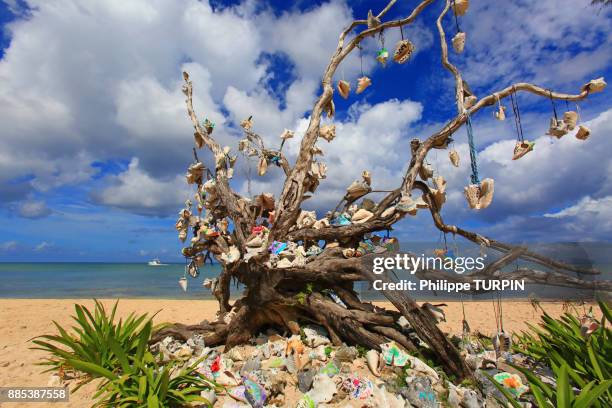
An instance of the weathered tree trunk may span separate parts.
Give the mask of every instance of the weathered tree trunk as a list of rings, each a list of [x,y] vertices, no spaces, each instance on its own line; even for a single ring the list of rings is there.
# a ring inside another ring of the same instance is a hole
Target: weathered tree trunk
[[[245,155],[258,155],[262,168],[274,162],[287,176],[278,201],[271,196],[242,197],[229,186],[237,157],[219,145],[211,135],[213,127],[209,122],[200,123],[192,107],[193,86],[188,74],[184,72],[187,111],[195,130],[194,138],[198,148],[206,147],[213,155],[215,171],[206,169],[194,149],[195,162],[189,169],[188,182],[197,186],[197,211],[188,206],[177,223],[181,239],[186,240],[188,230],[194,231],[191,244],[183,250],[184,256],[192,260],[193,269],[202,264],[204,252],[212,253],[224,268],[212,290],[219,303],[219,321],[190,326],[177,324],[157,332],[152,341],[170,335],[185,339],[196,333],[202,334],[209,345],[225,344],[228,348],[246,342],[263,328],[272,326],[297,335],[300,326],[310,322],[326,327],[333,344],[349,343],[379,349],[382,343],[392,340],[415,352],[417,347],[397,321],[403,315],[420,340],[427,344],[447,372],[461,379],[472,375],[458,351],[437,326],[435,321],[404,293],[385,290],[384,294],[397,310],[381,309],[361,300],[353,288],[355,282],[389,281],[389,277],[374,274],[367,262],[376,255],[368,254],[360,258],[345,257],[342,250],[356,249],[367,234],[388,230],[406,215],[397,205],[417,192],[431,213],[434,224],[441,232],[459,235],[477,244],[500,252],[503,256],[476,274],[459,275],[437,270],[420,269],[415,272],[419,279],[444,279],[457,282],[469,282],[475,279],[522,279],[529,283],[542,283],[560,286],[612,290],[612,282],[583,280],[581,274],[598,274],[596,270],[578,268],[534,253],[523,247],[514,247],[444,222],[441,213],[441,204],[426,179],[418,180],[430,149],[444,149],[453,134],[480,110],[518,92],[527,92],[549,98],[570,101],[581,101],[602,84],[586,84],[578,94],[557,93],[530,83],[517,83],[474,101],[467,107],[463,98],[468,90],[459,70],[449,61],[447,43],[442,21],[450,9],[452,0],[447,0],[436,22],[440,40],[442,64],[454,77],[457,112],[440,130],[423,140],[413,139],[405,150],[413,155],[401,184],[372,206],[372,218],[362,223],[331,227],[328,222],[337,215],[335,210],[318,226],[295,223],[302,214],[302,204],[316,189],[324,175],[313,171],[324,111],[333,116],[333,77],[339,65],[365,38],[372,37],[384,30],[411,24],[434,0],[423,0],[406,18],[385,22],[380,21],[396,1],[392,1],[372,20],[355,20],[341,33],[336,50],[322,76],[323,89],[312,110],[309,123],[293,166],[280,150],[266,148],[261,137],[252,130],[251,118],[241,122],[245,135],[238,148]],[[305,263],[281,268],[266,263],[272,258],[266,249],[274,242],[292,243],[306,248],[324,241],[324,250]],[[520,258],[541,265],[546,271],[523,268],[505,274],[501,268]],[[230,304],[230,284],[234,279],[246,288],[240,299]],[[345,211],[361,197],[349,196],[348,192],[337,208]],[[263,239],[260,246],[263,250],[252,257],[249,241],[259,236]],[[363,176],[368,191],[372,190],[370,176],[366,171]],[[338,303],[326,294],[330,289],[342,300]],[[346,40],[352,31],[362,26],[368,27]],[[293,136],[291,132],[282,134],[283,141]]]

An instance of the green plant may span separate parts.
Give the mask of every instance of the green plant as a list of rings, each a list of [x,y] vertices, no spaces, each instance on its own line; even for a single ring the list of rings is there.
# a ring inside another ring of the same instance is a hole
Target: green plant
[[[126,353],[121,344],[111,335],[108,339],[108,347],[113,351],[120,365],[114,370],[110,370],[100,365],[86,361],[69,358],[68,363],[73,367],[94,377],[100,377],[104,379],[93,398],[98,400],[94,406],[133,407],[180,407],[196,402],[210,405],[209,401],[199,395],[202,390],[210,388],[217,388],[216,384],[194,373],[195,368],[203,360],[201,359],[182,369],[176,367],[176,361],[161,365],[156,357],[151,354],[147,347],[152,329],[152,323],[148,321],[138,336],[136,348],[132,354]]]
[[[104,306],[96,299],[93,313],[83,305],[75,304],[75,314],[71,318],[78,324],[69,332],[57,323],[53,322],[59,333],[55,335],[43,335],[32,340],[38,347],[31,348],[46,351],[52,355],[39,365],[50,365],[49,371],[68,369],[78,369],[71,365],[70,361],[78,361],[96,365],[106,370],[112,371],[121,364],[115,352],[110,346],[110,339],[113,339],[124,352],[129,354],[136,350],[140,334],[147,325],[152,325],[152,318],[144,314],[137,317],[133,312],[125,320],[121,319],[115,321],[118,300],[114,305],[109,316]],[[89,379],[97,376],[90,373]]]
[[[609,407],[608,402],[602,402],[597,400],[610,390],[609,389],[612,385],[612,378],[602,382],[592,381],[588,383],[583,383],[580,392],[576,395],[570,382],[570,378],[575,379],[580,378],[578,373],[565,364],[553,367],[557,384],[555,389],[541,380],[529,370],[522,367],[512,366],[522,372],[529,382],[531,392],[536,400],[538,408],[570,408]],[[521,404],[515,400],[514,396],[491,376],[486,373],[484,373],[493,384],[504,396],[511,405],[515,408],[522,408]]]
[[[540,328],[530,326],[532,332],[524,332],[520,335],[515,336],[514,350],[529,356],[551,367],[566,365],[574,371],[583,381],[604,381],[612,378],[612,362],[609,358],[612,354],[612,331],[605,324],[612,322],[612,315],[608,306],[600,300],[599,305],[603,316],[596,329],[589,334],[585,334],[582,322],[575,316],[567,312],[559,319],[555,319],[544,312]],[[579,387],[583,385],[572,376],[572,382]]]

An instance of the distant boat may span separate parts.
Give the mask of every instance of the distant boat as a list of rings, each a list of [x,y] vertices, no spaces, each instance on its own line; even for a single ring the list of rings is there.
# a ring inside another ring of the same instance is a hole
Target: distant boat
[[[161,263],[159,259],[157,258],[154,259],[148,262],[148,265],[151,266],[165,266],[168,264],[165,264]]]

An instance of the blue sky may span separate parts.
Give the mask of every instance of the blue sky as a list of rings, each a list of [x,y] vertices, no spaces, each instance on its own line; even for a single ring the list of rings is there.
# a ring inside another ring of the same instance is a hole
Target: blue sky
[[[353,18],[364,18],[371,7],[376,13],[383,2],[365,1],[143,1],[3,0],[0,9],[0,260],[141,261],[154,256],[178,261],[181,246],[172,227],[178,210],[191,193],[182,176],[191,158],[192,136],[181,93],[181,70],[188,69],[194,81],[196,112],[217,122],[215,134],[222,143],[235,149],[240,136],[237,122],[254,114],[255,128],[273,146],[284,127],[302,134],[325,67],[343,28]],[[490,108],[473,118],[482,176],[495,178],[495,200],[489,208],[478,213],[468,210],[461,192],[468,181],[469,169],[465,129],[455,134],[455,147],[463,158],[459,169],[452,168],[444,150],[430,155],[430,162],[449,182],[448,201],[442,212],[446,220],[508,241],[611,241],[612,235],[612,100],[609,89],[580,104],[581,120],[594,131],[590,140],[582,143],[570,135],[552,143],[544,134],[551,114],[550,101],[521,93],[519,101],[526,138],[537,141],[536,150],[517,162],[510,161],[515,138],[513,118],[497,123]],[[319,197],[308,204],[322,215],[340,199],[347,185],[366,169],[372,172],[375,189],[397,187],[407,164],[410,138],[427,138],[455,113],[452,77],[440,67],[439,42],[434,24],[444,2],[434,2],[404,34],[416,44],[417,52],[409,63],[381,68],[374,59],[380,40],[370,38],[364,45],[363,68],[374,84],[365,93],[344,99],[335,96],[338,136],[333,143],[321,142],[330,173],[319,189]],[[459,25],[468,35],[465,53],[451,56],[478,97],[522,80],[572,94],[591,78],[612,76],[611,27],[612,8],[600,10],[589,6],[589,0],[496,1],[474,0]],[[435,241],[440,238],[426,213],[399,223],[396,233],[403,241]],[[281,173],[273,170],[264,177],[252,179],[252,192],[278,192]],[[357,53],[346,60],[335,77],[355,83],[361,71]],[[233,186],[246,194],[247,162],[239,162]],[[406,16],[417,2],[400,0],[385,19]],[[396,29],[385,32],[385,45],[392,50],[401,33]],[[291,159],[296,154],[299,140],[292,140],[285,148]],[[454,23],[448,16],[444,23],[447,33],[454,34]],[[567,109],[564,103],[556,104],[559,111]]]

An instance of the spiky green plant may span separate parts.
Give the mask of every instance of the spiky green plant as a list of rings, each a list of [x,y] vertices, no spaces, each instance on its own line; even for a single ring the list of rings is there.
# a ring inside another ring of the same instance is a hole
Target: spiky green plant
[[[553,366],[553,370],[556,378],[556,388],[554,388],[544,382],[529,370],[519,366],[511,365],[515,368],[523,373],[529,382],[530,390],[534,397],[539,408],[604,408],[610,406],[608,400],[603,399],[612,385],[612,379],[599,382],[594,380],[587,383],[582,380],[582,386],[578,394],[575,393],[570,379],[579,379],[580,375],[566,364],[559,366]],[[507,389],[500,384],[491,376],[485,373],[488,378],[514,408],[521,408],[522,406]],[[499,401],[504,403],[507,401]]]
[[[111,338],[128,354],[136,350],[139,336],[145,327],[152,324],[152,318],[145,314],[137,316],[133,313],[125,319],[115,320],[118,301],[113,306],[110,316],[100,301],[95,300],[95,307],[93,313],[84,305],[75,304],[75,314],[71,318],[77,323],[68,331],[57,323],[53,322],[58,331],[56,335],[43,335],[35,338],[32,342],[38,346],[31,348],[48,352],[51,356],[38,364],[50,366],[45,372],[58,370],[75,369],[69,361],[80,361],[96,365],[112,372],[119,364],[117,354],[109,347]],[[84,383],[96,376],[90,373],[89,377],[82,378]]]
[[[219,388],[217,384],[195,373],[195,368],[203,360],[201,359],[184,368],[178,368],[175,361],[163,364],[148,350],[147,346],[152,328],[152,324],[149,320],[137,338],[136,348],[132,354],[128,354],[117,340],[111,336],[108,339],[108,347],[113,351],[120,365],[113,370],[109,370],[102,366],[91,362],[74,359],[68,359],[68,363],[73,367],[94,377],[100,377],[104,379],[93,398],[97,400],[93,407],[136,407],[141,408],[176,407],[190,406],[193,402],[210,406],[210,402],[200,396],[202,390],[214,388]]]
[[[560,366],[566,364],[588,382],[593,380],[602,381],[612,378],[612,360],[608,357],[612,356],[612,331],[607,326],[612,320],[612,315],[610,309],[605,303],[600,301],[599,306],[603,316],[597,328],[591,334],[585,334],[580,320],[575,316],[567,312],[559,319],[555,319],[544,313],[540,327],[529,325],[531,331],[515,336],[514,350],[530,357],[551,367],[555,365]]]

